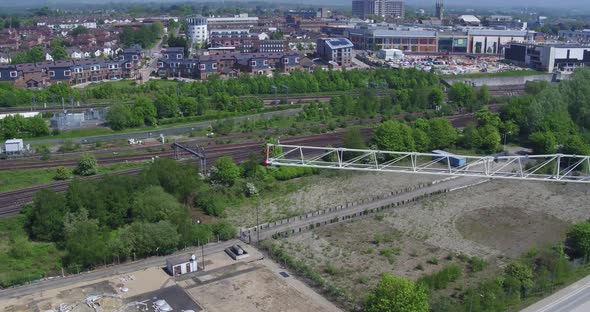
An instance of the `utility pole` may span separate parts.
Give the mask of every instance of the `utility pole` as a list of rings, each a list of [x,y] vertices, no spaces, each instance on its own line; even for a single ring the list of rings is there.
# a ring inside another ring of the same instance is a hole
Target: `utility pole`
[[[259,218],[259,205],[257,202],[256,209],[256,231],[257,239],[256,243],[259,244],[260,238],[260,234],[259,236],[260,231]]]
[[[205,265],[204,250],[204,244],[201,245],[202,258],[202,262],[203,272],[205,269]]]

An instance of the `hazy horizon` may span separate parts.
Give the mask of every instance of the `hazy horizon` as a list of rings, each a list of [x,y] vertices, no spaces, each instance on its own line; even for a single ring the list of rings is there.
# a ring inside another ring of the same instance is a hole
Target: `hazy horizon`
[[[459,6],[468,8],[471,7],[487,7],[491,8],[504,9],[516,7],[522,8],[527,6],[540,8],[543,7],[548,7],[566,9],[575,9],[577,5],[582,10],[586,10],[587,0],[563,0],[559,1],[547,0],[523,0],[516,2],[512,0],[496,0],[492,2],[481,0],[445,0],[445,4],[450,7]],[[111,0],[22,0],[0,4],[0,6],[25,6],[36,7],[75,4],[79,5],[90,4],[104,4],[113,3],[122,4]],[[330,5],[347,6],[351,5],[351,0],[298,0],[291,2],[284,0],[275,1],[269,0],[259,0],[255,2],[265,2],[286,3],[296,5]],[[184,1],[182,0],[149,0],[145,1],[139,0],[129,0],[125,3],[160,3],[164,4],[185,2],[198,3],[214,2],[219,3],[219,1],[203,0]],[[405,0],[406,5],[415,6],[429,6],[434,4],[435,0]],[[229,1],[226,2],[250,2],[245,0]]]

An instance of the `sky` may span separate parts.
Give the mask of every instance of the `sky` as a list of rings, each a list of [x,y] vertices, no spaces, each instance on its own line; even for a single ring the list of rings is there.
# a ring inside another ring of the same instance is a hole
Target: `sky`
[[[578,7],[585,8],[588,4],[588,0],[517,0],[519,1],[510,0],[445,0],[445,4],[448,6],[481,7],[486,6],[501,9],[518,6],[519,7],[531,6],[538,7],[554,7],[564,9],[572,9]],[[73,3],[110,3],[119,1],[107,0],[19,0],[11,3],[30,6],[52,6],[52,4]],[[261,0],[271,2],[282,2],[296,4],[333,5],[350,6],[352,0],[277,0]],[[405,0],[407,5],[416,6],[425,6],[434,5],[435,0]],[[160,2],[164,3],[171,2],[178,2],[183,0],[145,0],[144,2]],[[193,0],[189,2],[214,2],[211,0]],[[8,4],[9,0],[0,0],[0,4]],[[141,0],[127,1],[132,2],[142,2]],[[245,2],[247,0],[236,0]]]

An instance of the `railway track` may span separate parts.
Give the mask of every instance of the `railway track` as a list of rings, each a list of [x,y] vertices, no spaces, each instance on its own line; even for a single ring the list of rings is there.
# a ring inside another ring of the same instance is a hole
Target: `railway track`
[[[21,211],[22,206],[32,202],[36,192],[42,189],[48,188],[55,192],[62,192],[68,189],[68,181],[60,181],[48,184],[17,190],[0,193],[0,218],[17,214]],[[239,143],[223,145],[213,145],[207,146],[205,150],[209,167],[213,164],[217,158],[224,156],[231,156],[237,163],[247,159],[251,153],[261,153],[262,141],[255,141],[253,142]],[[343,143],[344,132],[341,131],[324,134],[290,138],[286,138],[281,141],[286,144],[330,146],[341,146]],[[124,161],[148,161],[155,157],[174,157],[173,150],[168,150],[146,154],[125,156],[120,158],[99,158],[99,164],[105,164],[114,163]],[[45,168],[49,166],[73,166],[77,164],[77,160],[63,160],[50,163],[39,161],[29,161],[25,163],[19,163],[13,164],[0,168],[5,170],[23,168],[34,168],[38,166]],[[461,127],[472,121],[474,117],[475,113],[467,113],[447,117],[455,127]],[[135,168],[107,174],[108,175],[137,174],[144,168]],[[366,139],[370,138],[373,129],[369,128],[365,128],[360,131]],[[501,104],[493,104],[489,105],[490,111],[499,111]],[[83,179],[99,179],[106,175],[98,175],[85,178]],[[188,144],[195,144],[199,142],[194,140],[186,143]],[[400,119],[406,117],[400,115],[396,117]],[[420,118],[420,113],[415,115]]]
[[[5,170],[36,169],[64,167],[75,167],[78,163],[78,157],[85,152],[74,152],[63,155],[70,159],[41,161],[37,158],[19,159],[4,160],[0,162],[0,171]],[[139,150],[139,148],[126,148],[124,149],[114,149],[94,152],[99,165],[108,165],[120,163],[148,161],[155,157],[171,157],[172,153],[170,150],[162,151],[147,151],[144,153],[133,155],[119,155],[120,152],[123,153],[128,151]],[[475,118],[473,113],[466,113],[445,117],[450,120],[454,127],[464,127]],[[191,143],[210,144],[214,139],[204,138],[190,141]],[[248,134],[233,134],[222,138],[226,139],[243,138],[251,135]],[[491,111],[496,112],[500,110],[500,104],[491,104],[487,106]],[[413,113],[412,115],[416,117],[421,117],[425,113]],[[170,149],[170,144],[162,145],[164,149]],[[399,115],[395,117],[401,119],[405,118],[405,115]],[[373,122],[379,122],[381,118],[374,118]],[[150,147],[144,148],[149,149]]]
[[[0,218],[14,215],[19,213],[24,205],[32,202],[34,197],[35,193],[42,189],[49,189],[55,192],[63,192],[67,190],[69,181],[59,181],[53,183],[0,193]],[[262,153],[262,142],[249,142],[245,143],[212,146],[206,150],[209,167],[213,164],[217,158],[224,156],[231,156],[237,163],[247,159],[251,153]],[[344,132],[336,132],[327,134],[285,139],[282,141],[289,144],[313,145],[312,144],[339,146],[343,143]],[[85,180],[96,180],[108,175],[130,175],[137,174],[144,168],[134,168],[107,174],[99,175],[82,178]],[[164,152],[161,157],[173,157],[172,150]],[[371,133],[371,129],[364,129],[362,134],[369,138]]]

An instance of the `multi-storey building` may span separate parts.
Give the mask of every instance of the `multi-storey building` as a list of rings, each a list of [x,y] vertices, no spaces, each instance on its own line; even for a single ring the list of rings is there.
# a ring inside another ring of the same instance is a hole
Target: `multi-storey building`
[[[201,44],[201,45],[206,43],[208,39],[208,18],[199,16],[195,16],[193,17],[187,17],[186,20],[187,29],[186,32],[187,39],[194,44]]]
[[[334,62],[341,66],[346,67],[352,64],[352,49],[354,45],[349,39],[345,38],[318,38],[317,41],[317,45],[316,49],[319,56],[326,61],[330,62]]]
[[[386,18],[402,18],[405,16],[404,9],[404,2],[401,0],[352,0],[352,10],[353,16],[361,17],[362,18],[366,18],[372,15],[380,16]]]
[[[216,29],[210,31],[209,38],[209,42],[212,47],[240,47],[246,41],[257,41],[258,39],[257,35],[250,33],[249,29]]]
[[[67,60],[4,66],[0,67],[0,81],[10,82],[17,87],[26,88],[42,88],[54,83],[78,84],[93,81],[97,81],[126,78],[135,78],[138,68],[138,64],[132,60],[112,60],[96,58],[88,58],[76,60]]]
[[[223,77],[237,77],[240,72],[257,75],[269,75],[275,71],[279,71],[287,73],[295,69],[302,68],[300,61],[300,55],[296,53],[236,53],[232,54],[225,54],[202,56],[196,58],[184,59],[158,59],[158,75],[161,77],[180,77],[196,79],[205,79],[212,75],[217,74]]]

